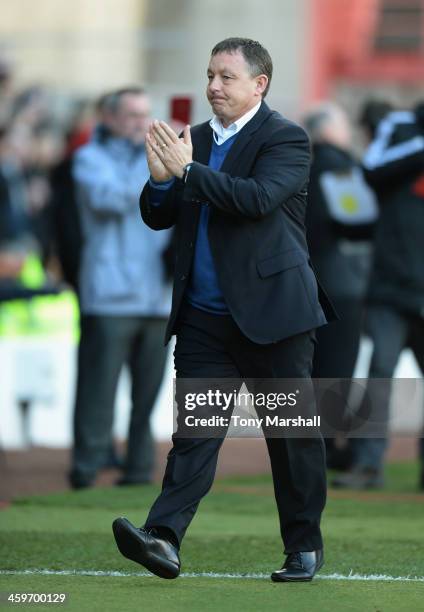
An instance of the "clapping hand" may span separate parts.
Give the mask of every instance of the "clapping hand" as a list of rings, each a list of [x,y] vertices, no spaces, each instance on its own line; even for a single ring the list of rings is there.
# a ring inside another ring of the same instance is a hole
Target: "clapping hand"
[[[146,137],[146,143],[147,159],[151,175],[153,179],[159,182],[163,182],[169,180],[174,176],[182,178],[184,170],[184,166],[192,161],[192,145],[189,125],[184,128],[183,137],[179,138],[172,128],[165,122],[156,120],[152,124]]]

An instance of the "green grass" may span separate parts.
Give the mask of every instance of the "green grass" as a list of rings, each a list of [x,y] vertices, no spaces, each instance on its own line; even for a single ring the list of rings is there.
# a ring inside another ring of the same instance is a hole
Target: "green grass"
[[[201,610],[286,610],[357,611],[424,610],[424,582],[382,582],[315,580],[311,583],[294,585],[273,584],[269,579],[181,578],[175,581],[164,581],[155,577],[125,577],[17,575],[0,576],[0,591],[31,592],[65,592],[70,596],[65,610],[150,610],[182,610],[186,612]],[[125,515],[136,524],[141,524],[159,489],[154,486],[69,492],[19,499],[9,508],[0,512],[0,565],[3,570],[21,570],[30,569],[119,571],[129,573],[143,571],[142,567],[128,561],[118,553],[111,533],[111,523],[116,516]],[[389,465],[387,486],[383,492],[367,496],[330,494],[322,525],[326,548],[326,564],[319,574],[383,574],[395,576],[424,576],[424,495],[416,493],[417,466],[410,464]],[[281,565],[283,557],[270,476],[233,478],[217,481],[212,491],[202,503],[182,546],[183,572],[199,572],[267,574]],[[34,609],[49,609],[53,607],[38,604]]]

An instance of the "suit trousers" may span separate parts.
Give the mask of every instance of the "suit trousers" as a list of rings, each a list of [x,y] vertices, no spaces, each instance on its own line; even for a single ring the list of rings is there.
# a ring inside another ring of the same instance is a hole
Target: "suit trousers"
[[[243,335],[230,315],[211,314],[184,304],[177,329],[177,339],[174,355],[177,378],[310,378],[314,346],[314,331],[303,333],[273,344],[263,345],[256,344]],[[276,499],[280,522],[280,529],[286,553],[298,551],[309,551],[322,548],[320,521],[326,498],[325,448],[321,437],[305,438],[266,438],[271,465]],[[152,506],[144,528],[163,527],[172,530],[177,541],[181,542],[202,498],[206,495],[213,483],[222,438],[179,438],[173,435],[173,447],[169,453],[161,493]]]
[[[166,322],[163,318],[136,316],[110,316],[86,315],[81,317],[81,333],[78,357],[78,371],[74,421],[74,444],[72,462],[71,480],[75,482],[92,482],[99,468],[106,462],[111,442],[115,400],[119,377],[124,363],[129,366],[131,378],[131,411],[124,476],[129,481],[151,481],[154,464],[154,446],[149,424],[151,412],[163,377],[167,351],[163,345],[163,338]]]

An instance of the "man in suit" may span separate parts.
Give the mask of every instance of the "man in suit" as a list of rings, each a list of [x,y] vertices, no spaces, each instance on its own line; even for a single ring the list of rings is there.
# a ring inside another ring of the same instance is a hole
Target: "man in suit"
[[[176,333],[175,364],[177,378],[310,378],[315,328],[327,322],[318,297],[318,287],[308,259],[304,222],[310,153],[308,140],[303,130],[273,111],[263,102],[272,78],[272,61],[267,51],[258,43],[249,39],[229,38],[214,46],[207,72],[207,96],[214,114],[212,120],[191,128],[186,126],[181,139],[163,122],[154,121],[146,140],[151,177],[140,198],[143,221],[156,231],[176,225],[176,263],[172,310],[165,339]],[[191,439],[174,435],[161,493],[153,505],[143,528],[137,529],[125,517],[114,520],[113,531],[120,553],[164,578],[176,578],[180,572],[179,546],[199,503],[212,484],[222,438],[202,437]],[[271,574],[274,581],[310,581],[323,562],[320,520],[326,497],[324,445],[321,437],[302,438],[267,438],[282,536],[287,557],[282,569]]]

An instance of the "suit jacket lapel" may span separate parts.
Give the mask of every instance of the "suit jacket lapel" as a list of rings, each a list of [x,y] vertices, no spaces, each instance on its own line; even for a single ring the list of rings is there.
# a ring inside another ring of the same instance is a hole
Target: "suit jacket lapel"
[[[254,134],[259,128],[263,122],[272,112],[263,100],[258,112],[254,116],[241,130],[225,159],[221,170],[225,172],[230,168],[232,164],[239,156],[242,151],[250,142]],[[193,158],[197,161],[203,164],[208,165],[210,157],[212,145],[212,129],[207,121],[202,126],[193,142]]]
[[[220,170],[227,173],[236,160],[238,160],[240,155],[244,148],[248,145],[256,131],[258,130],[264,121],[272,112],[263,100],[258,111],[250,121],[243,127],[229,151]],[[208,165],[211,153],[213,133],[208,121],[198,127],[200,128],[193,140],[193,159],[203,164]],[[193,231],[195,236],[200,215],[200,207],[199,203],[191,203],[192,208]],[[211,210],[212,215],[215,210]]]
[[[203,164],[208,165],[211,152],[212,142],[212,129],[208,123],[205,123],[200,126],[200,130],[198,131],[195,139],[193,139],[193,159]]]
[[[271,110],[263,101],[258,111],[254,116],[241,130],[225,158],[221,168],[221,172],[228,172],[235,161],[239,159],[241,153],[250,142],[254,134],[259,128],[263,122],[271,113]]]

